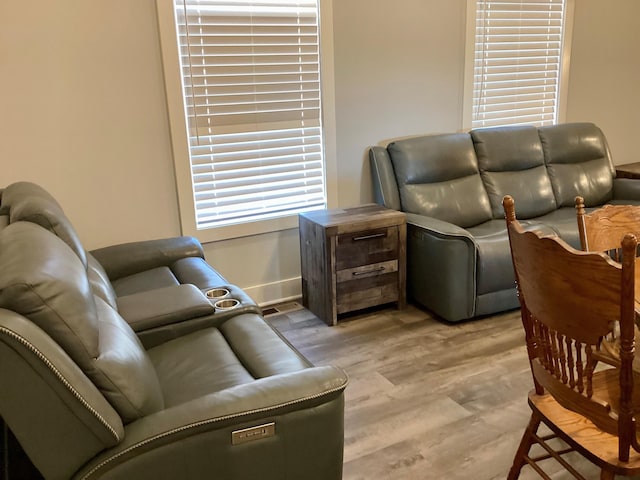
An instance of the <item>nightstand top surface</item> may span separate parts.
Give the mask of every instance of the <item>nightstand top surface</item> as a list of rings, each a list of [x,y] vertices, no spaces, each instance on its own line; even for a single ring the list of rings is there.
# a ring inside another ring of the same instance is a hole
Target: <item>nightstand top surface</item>
[[[341,209],[319,210],[300,214],[301,217],[327,228],[332,227],[337,227],[340,232],[355,231],[361,229],[363,224],[368,224],[376,227],[396,225],[405,223],[405,214],[401,212],[383,207],[376,204],[367,204],[361,206],[350,208]]]
[[[640,162],[636,162],[634,163],[624,164],[615,166],[617,177],[624,178],[632,178],[636,179],[640,178]]]

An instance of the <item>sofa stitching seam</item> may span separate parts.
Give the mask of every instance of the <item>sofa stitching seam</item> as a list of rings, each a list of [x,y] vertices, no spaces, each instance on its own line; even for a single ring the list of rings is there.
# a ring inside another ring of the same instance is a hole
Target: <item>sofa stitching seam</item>
[[[52,372],[83,406],[99,420],[115,438],[118,443],[122,440],[116,431],[103,416],[98,413],[89,403],[71,384],[64,376],[42,352],[25,338],[13,331],[4,327],[0,327],[0,332],[1,332],[16,340],[34,353]]]
[[[345,380],[341,385],[318,394],[308,396],[271,406],[251,410],[243,412],[225,415],[196,422],[169,430],[141,441],[104,460],[94,467],[80,478],[82,480],[88,479],[104,466],[118,458],[136,449],[155,441],[186,430],[227,420],[237,418],[254,414],[267,412],[288,406],[323,397],[342,390],[346,387],[348,380]]]

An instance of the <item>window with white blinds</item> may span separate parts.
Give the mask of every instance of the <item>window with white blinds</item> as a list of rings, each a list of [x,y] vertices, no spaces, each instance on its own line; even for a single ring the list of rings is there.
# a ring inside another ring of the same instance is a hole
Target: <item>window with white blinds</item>
[[[174,0],[189,144],[193,193],[197,230],[268,219],[324,207],[326,203],[321,104],[318,0]]]
[[[533,124],[539,126],[557,123],[564,25],[565,21],[565,0],[476,0],[475,49],[473,83],[472,128],[502,125]]]

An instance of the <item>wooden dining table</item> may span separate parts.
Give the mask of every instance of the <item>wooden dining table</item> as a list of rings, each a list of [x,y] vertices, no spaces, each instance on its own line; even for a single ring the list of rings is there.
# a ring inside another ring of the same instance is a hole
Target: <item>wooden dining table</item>
[[[635,288],[634,295],[636,306],[636,312],[640,322],[640,257],[636,257],[635,264],[635,279],[634,286]]]
[[[597,353],[597,358],[606,362],[612,365],[619,365],[619,342],[618,333],[613,340],[603,339],[601,346],[602,350]],[[635,337],[636,350],[640,347],[640,257],[637,257],[635,263],[635,273],[634,291],[636,316]],[[633,366],[634,371],[640,373],[640,353],[634,356]]]

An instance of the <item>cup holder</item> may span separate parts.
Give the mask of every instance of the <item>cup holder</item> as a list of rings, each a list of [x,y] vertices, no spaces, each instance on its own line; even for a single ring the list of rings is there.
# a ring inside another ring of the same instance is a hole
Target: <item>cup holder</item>
[[[228,298],[217,300],[214,304],[215,310],[223,311],[230,310],[239,306],[241,302],[237,299],[233,298]]]
[[[225,288],[212,288],[214,289],[210,289],[205,292],[206,297],[211,300],[218,300],[223,298],[229,295],[229,290]]]

